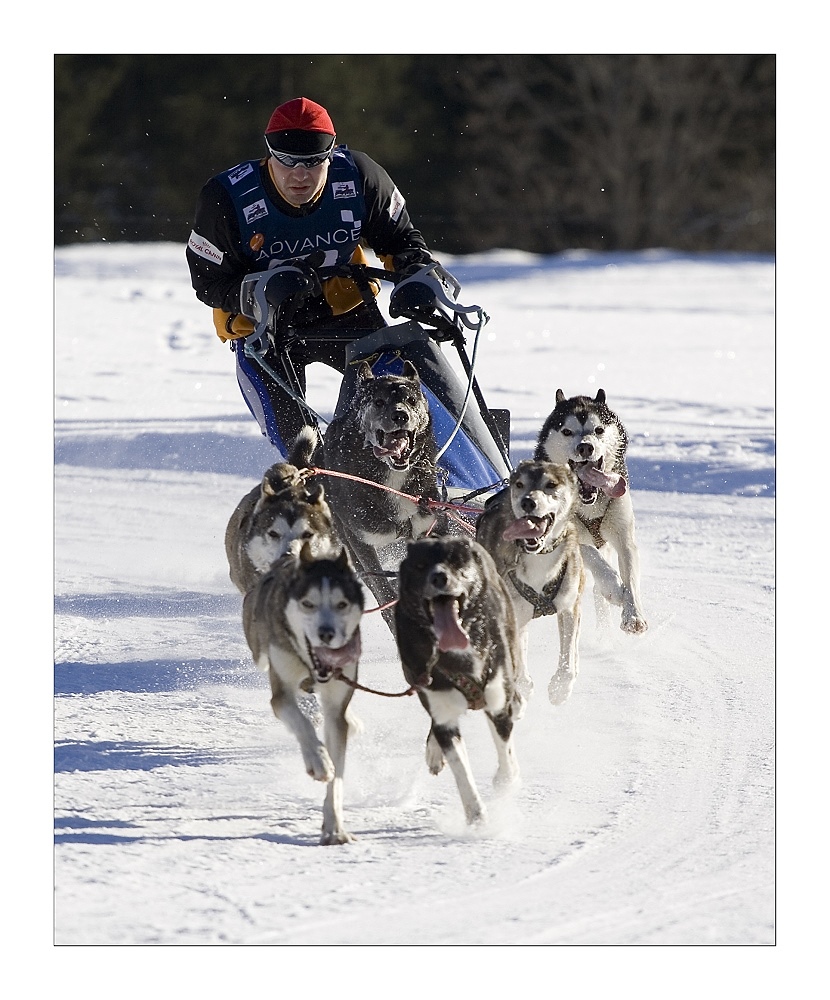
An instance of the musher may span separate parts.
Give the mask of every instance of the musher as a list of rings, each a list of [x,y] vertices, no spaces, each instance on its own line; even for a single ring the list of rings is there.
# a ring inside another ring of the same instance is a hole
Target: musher
[[[302,96],[276,107],[265,130],[266,157],[244,161],[210,179],[200,193],[186,253],[196,297],[212,308],[217,335],[234,350],[238,383],[251,412],[284,461],[302,424],[311,422],[307,414],[267,371],[278,371],[278,342],[263,355],[267,368],[245,354],[243,338],[255,331],[249,309],[244,309],[240,297],[245,276],[276,269],[273,276],[262,275],[265,298],[275,307],[283,300],[295,333],[324,329],[346,331],[344,341],[292,340],[290,355],[304,396],[306,365],[321,361],[343,374],[347,341],[388,325],[376,304],[377,280],[360,289],[351,279],[337,276],[320,282],[312,269],[303,266],[303,257],[315,262],[315,267],[367,263],[362,247],[367,245],[390,271],[405,272],[436,262],[419,231],[413,227],[403,197],[385,170],[364,153],[336,143],[335,129],[326,108]]]

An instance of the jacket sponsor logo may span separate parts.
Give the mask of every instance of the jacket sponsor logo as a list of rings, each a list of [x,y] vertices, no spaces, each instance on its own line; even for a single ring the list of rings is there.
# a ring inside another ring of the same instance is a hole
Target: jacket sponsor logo
[[[393,221],[397,221],[400,216],[405,204],[404,199],[396,187],[393,191],[390,201],[389,208],[389,215]]]
[[[225,254],[203,237],[192,231],[188,241],[188,247],[197,255],[215,264],[221,265]]]
[[[352,246],[360,241],[361,229],[360,223],[356,222],[351,228],[340,228],[326,233],[295,240],[275,240],[260,252],[258,259],[268,259],[272,258],[285,259],[308,254],[315,250]]]
[[[341,210],[341,221],[348,227],[350,227],[353,234],[360,232],[362,225],[362,219],[354,219],[354,214],[352,210]]]
[[[233,185],[236,185],[240,180],[253,173],[253,166],[249,163],[245,163],[231,169],[227,174],[229,182]]]
[[[243,207],[243,212],[246,222],[249,224],[267,215],[268,211],[264,199],[260,199],[249,205]]]
[[[357,193],[356,186],[354,181],[341,181],[332,183],[332,191],[334,199],[353,198],[357,197]]]

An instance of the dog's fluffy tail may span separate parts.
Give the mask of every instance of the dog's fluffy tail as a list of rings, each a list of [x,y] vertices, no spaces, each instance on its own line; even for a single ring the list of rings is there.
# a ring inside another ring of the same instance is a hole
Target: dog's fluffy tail
[[[322,443],[318,430],[310,425],[306,425],[299,432],[294,442],[288,459],[289,463],[300,469],[311,467],[321,447]]]
[[[365,728],[363,721],[359,717],[355,715],[350,706],[346,710],[345,718],[347,723],[349,737],[358,737],[364,732]]]

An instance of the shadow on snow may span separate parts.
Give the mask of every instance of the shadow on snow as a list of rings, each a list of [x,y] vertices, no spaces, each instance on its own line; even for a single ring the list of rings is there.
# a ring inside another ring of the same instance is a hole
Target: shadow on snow
[[[126,770],[139,770],[144,771],[167,766],[199,766],[222,763],[227,757],[193,748],[175,747],[161,747],[151,744],[126,741],[86,741],[60,743],[55,746],[54,757],[54,773],[83,771]]]
[[[197,592],[163,590],[149,593],[116,592],[104,594],[87,594],[59,595],[55,597],[54,610],[56,615],[63,615],[94,618],[116,618],[143,617],[152,618],[205,617],[215,619],[229,617],[238,618],[241,607],[241,597],[237,594],[209,594]]]
[[[250,478],[254,482],[260,479],[264,470],[278,458],[276,451],[262,439],[215,433],[152,433],[139,433],[129,438],[75,435],[55,442],[55,463],[69,466],[223,474]],[[772,463],[774,440],[767,430],[752,435],[756,453],[770,456],[770,464],[762,468],[731,467],[697,460],[673,460],[640,458],[630,455],[628,461],[632,490],[720,495],[775,496],[775,475]],[[530,456],[531,448],[519,444],[512,449],[513,464]]]
[[[228,660],[181,661],[171,660],[110,663],[57,662],[54,668],[54,692],[56,696],[86,695],[117,691],[127,693],[153,693],[192,690],[204,685],[226,685],[254,688],[267,688],[267,681],[250,660]]]

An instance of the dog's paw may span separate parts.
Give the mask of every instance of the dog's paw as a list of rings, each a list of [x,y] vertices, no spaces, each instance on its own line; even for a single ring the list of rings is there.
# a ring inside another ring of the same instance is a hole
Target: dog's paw
[[[620,626],[621,630],[629,634],[641,634],[647,632],[648,625],[644,618],[635,614],[622,618]]]
[[[306,758],[305,762],[307,773],[315,780],[328,783],[334,779],[335,775],[335,769],[327,750],[321,745],[315,753]]]
[[[494,776],[493,781],[494,789],[498,792],[504,792],[516,787],[520,782],[520,773],[518,767],[515,762],[507,766],[499,767]]]
[[[518,689],[514,690],[512,701],[512,717],[514,722],[521,720],[525,713],[527,705],[527,700]]]
[[[430,735],[426,741],[425,755],[427,767],[431,774],[436,775],[443,769],[445,762],[442,750],[434,736]]]
[[[565,670],[559,670],[553,676],[548,687],[548,694],[550,702],[554,705],[561,705],[567,700],[572,691],[575,679],[575,674]]]
[[[341,828],[330,831],[323,830],[320,841],[321,846],[339,845],[356,842],[356,838],[351,834]]]
[[[479,803],[475,803],[465,807],[465,816],[467,824],[472,827],[481,827],[485,825],[487,821],[487,813],[483,804]]]
[[[524,673],[517,678],[516,685],[517,690],[525,700],[529,700],[534,691],[534,684],[532,679],[529,674]]]

